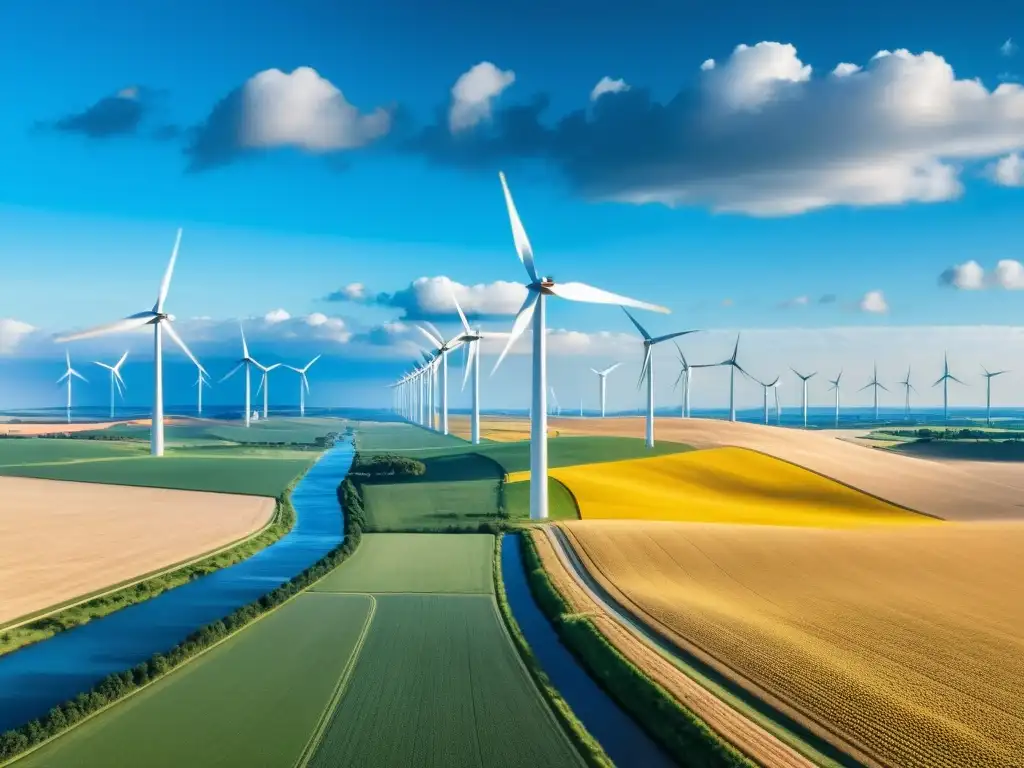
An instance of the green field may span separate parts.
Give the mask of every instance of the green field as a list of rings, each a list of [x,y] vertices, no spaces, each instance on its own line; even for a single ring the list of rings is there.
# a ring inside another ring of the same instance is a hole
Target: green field
[[[579,519],[579,510],[573,497],[565,485],[554,477],[549,477],[548,489],[549,497],[549,520],[570,520]],[[510,519],[529,519],[530,491],[530,484],[526,481],[506,484],[504,489],[506,510]]]
[[[390,595],[377,597],[377,611],[352,679],[309,765],[314,768],[415,766],[424,768],[479,767],[526,768],[582,766],[581,760],[533,684],[509,640],[492,595],[433,596]]]
[[[340,419],[322,418],[272,418],[271,420],[253,422],[248,429],[240,423],[201,419],[189,420],[185,423],[165,424],[165,440],[168,445],[188,445],[214,443],[290,443],[303,444],[310,443],[332,431],[341,431],[348,422]],[[151,438],[149,425],[120,424],[103,429],[79,432],[74,439],[85,440],[94,437],[123,437],[146,442]]]
[[[494,538],[488,534],[365,534],[357,551],[345,564],[316,585],[313,590],[328,592],[420,593],[491,593]]]
[[[108,768],[119,765],[176,768],[189,765],[260,766],[291,766],[304,748],[340,682],[371,610],[372,598],[358,595],[308,594],[299,597],[202,656],[16,763],[20,767]]]

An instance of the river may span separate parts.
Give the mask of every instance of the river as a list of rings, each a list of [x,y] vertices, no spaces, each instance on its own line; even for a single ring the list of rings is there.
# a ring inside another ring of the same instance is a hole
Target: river
[[[225,616],[283,584],[338,546],[343,538],[342,516],[336,490],[351,466],[353,447],[346,441],[327,451],[307,472],[291,494],[297,521],[284,537],[244,561],[168,591],[156,597],[66,631],[38,643],[0,657],[0,733],[47,713],[51,708],[87,690],[111,673],[127,670],[159,652],[167,651],[194,631]]]

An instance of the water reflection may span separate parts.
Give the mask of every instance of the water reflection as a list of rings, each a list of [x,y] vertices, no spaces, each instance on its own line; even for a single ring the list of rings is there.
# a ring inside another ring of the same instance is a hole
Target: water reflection
[[[0,658],[0,733],[47,713],[49,709],[90,688],[110,673],[127,670],[158,652],[168,650],[196,629],[219,619],[279,586],[327,554],[343,540],[342,517],[335,490],[350,467],[353,451],[350,443],[340,443],[313,465],[294,490],[291,498],[296,512],[295,527],[282,539],[242,562],[163,593],[157,597],[119,611]]]
[[[540,665],[577,716],[594,738],[599,742],[616,766],[627,768],[634,766],[645,768],[668,768],[676,765],[661,749],[589,676],[579,665],[573,655],[563,646],[554,629],[536,604],[529,589],[521,558],[519,535],[506,534],[502,542],[502,573],[509,602],[514,616]]]

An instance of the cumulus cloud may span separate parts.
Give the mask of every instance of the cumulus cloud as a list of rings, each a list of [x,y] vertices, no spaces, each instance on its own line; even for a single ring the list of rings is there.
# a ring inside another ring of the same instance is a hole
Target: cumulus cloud
[[[859,302],[859,309],[863,312],[873,314],[884,314],[889,311],[889,307],[882,291],[874,290],[866,293]]]
[[[456,318],[455,306],[451,298],[453,292],[467,317],[503,317],[513,315],[518,311],[525,299],[526,289],[521,284],[502,281],[468,286],[455,282],[444,276],[418,278],[405,288],[393,293],[382,292],[372,297],[367,296],[353,297],[347,287],[331,293],[324,299],[331,302],[360,301],[401,310],[403,318],[409,320],[423,319]]]
[[[315,153],[349,150],[367,145],[387,134],[391,126],[391,112],[379,107],[365,114],[349,102],[339,88],[310,67],[299,67],[289,74],[275,68],[259,72],[218,103],[202,125],[195,129],[186,152],[189,156],[191,170],[201,170],[229,162],[245,151],[291,147]]]
[[[1024,266],[1017,260],[1005,259],[997,262],[992,271],[987,273],[981,264],[974,260],[951,266],[942,272],[939,277],[940,284],[961,290],[980,290],[986,288],[1013,290],[1024,289]]]
[[[0,355],[10,355],[17,351],[23,340],[29,335],[34,333],[37,329],[33,326],[27,323],[11,318],[0,318]]]
[[[492,63],[485,61],[477,64],[459,77],[451,90],[451,103],[448,116],[450,131],[454,133],[468,129],[491,117],[493,102],[501,93],[515,82],[516,76],[512,70],[501,70]]]
[[[1014,152],[999,159],[986,167],[986,173],[992,181],[1001,186],[1014,187],[1024,186],[1024,160],[1018,152]]]
[[[716,63],[714,59],[709,58],[709,59],[704,60],[700,66],[700,71],[707,71],[715,69]]]
[[[264,315],[264,321],[271,324],[283,322],[291,319],[291,315],[285,310],[279,307],[278,309],[272,310]]]
[[[588,198],[641,204],[696,205],[759,216],[792,215],[836,205],[874,206],[948,201],[962,194],[960,175],[964,167],[1024,149],[1024,87],[1005,82],[990,90],[977,79],[958,78],[951,64],[935,52],[879,51],[858,70],[848,62],[817,76],[790,44],[765,42],[738,46],[731,55],[694,73],[699,83],[661,104],[645,89],[635,86],[613,99],[602,99],[552,122],[545,120],[549,99],[497,107],[486,128],[456,141],[445,131],[425,129],[408,146],[443,162],[489,170],[510,159],[532,159],[563,172],[576,192]]]
[[[127,86],[113,94],[100,99],[82,111],[69,114],[49,124],[42,124],[62,132],[82,134],[90,138],[98,139],[135,134],[141,122],[151,108],[156,92],[139,86]]]
[[[352,301],[360,301],[367,298],[364,284],[359,282],[353,282],[341,288],[337,293],[339,296]]]
[[[1006,259],[998,261],[994,270],[991,276],[991,285],[1008,290],[1017,290],[1024,289],[1024,266],[1019,261]]]
[[[605,75],[594,87],[590,94],[590,100],[595,101],[603,95],[610,93],[617,93],[629,90],[630,86],[626,83],[624,79],[613,79]]]

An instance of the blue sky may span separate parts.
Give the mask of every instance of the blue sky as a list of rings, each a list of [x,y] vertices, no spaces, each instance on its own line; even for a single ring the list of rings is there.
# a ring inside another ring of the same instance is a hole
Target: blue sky
[[[544,273],[589,282],[673,308],[673,317],[651,319],[654,328],[698,327],[731,335],[734,330],[850,329],[1008,326],[1017,322],[1020,282],[990,276],[998,260],[1020,260],[1021,176],[1010,163],[1001,177],[993,164],[1021,148],[1024,124],[1000,106],[1024,97],[990,92],[1024,74],[1024,56],[1002,43],[1024,33],[1024,15],[998,2],[916,11],[911,4],[868,2],[845,8],[800,2],[781,9],[750,2],[696,10],[665,0],[643,0],[623,6],[588,2],[425,3],[391,0],[342,9],[329,2],[107,0],[99,3],[11,1],[0,10],[0,70],[18,75],[0,80],[5,119],[0,124],[0,301],[2,370],[61,354],[39,340],[54,331],[108,320],[150,305],[178,226],[185,231],[170,302],[178,318],[213,317],[224,330],[191,337],[205,357],[227,357],[238,320],[284,308],[296,322],[264,333],[268,354],[285,358],[315,350],[354,364],[335,367],[338,379],[364,379],[400,369],[407,351],[380,327],[416,315],[393,296],[421,277],[447,276],[463,285],[522,280],[495,172],[505,169]],[[288,73],[309,66],[365,116],[383,109],[388,130],[357,147],[321,152],[296,149],[292,140],[244,152],[235,136],[225,164],[190,172],[188,148],[198,134],[217,140],[210,114],[222,99],[227,115],[248,79],[273,67]],[[455,80],[482,61],[515,79],[487,102],[490,113],[455,136],[448,120]],[[932,91],[937,70],[869,64],[877,50],[941,55],[961,80],[980,79],[992,104],[975,110],[968,96]],[[550,326],[588,333],[629,333],[625,319],[605,307],[551,304]],[[680,131],[693,129],[695,138],[664,148],[638,111],[645,91],[654,103],[673,106]],[[142,118],[101,138],[88,134],[90,108],[121,93]],[[548,105],[530,126],[544,126],[543,149],[522,150],[531,135],[502,121],[540,98]],[[841,61],[861,65],[861,102],[843,93],[828,73]],[[301,319],[316,312],[340,320],[346,332],[309,337]],[[903,357],[884,334],[863,337],[856,355]],[[987,277],[949,279],[968,291],[938,284],[943,270],[975,260]],[[764,41],[792,44],[796,52],[772,49],[743,66],[734,48]],[[590,100],[591,88],[603,77],[624,79],[630,90]],[[361,283],[368,299],[327,303],[329,292]],[[870,291],[881,291],[887,312],[864,312],[858,307]],[[35,393],[0,383],[0,392],[23,402]],[[491,328],[506,325],[510,318],[481,306]],[[921,117],[937,113],[947,133],[931,132]],[[987,109],[1002,117],[979,128],[971,118]],[[591,346],[577,355],[583,369],[602,355]],[[558,121],[577,110],[587,130]],[[813,69],[808,77],[789,67],[796,59]],[[962,355],[976,354],[978,344],[971,335]],[[36,329],[16,336],[11,321]],[[820,366],[842,365],[823,351]],[[651,193],[661,202],[635,203]]]

